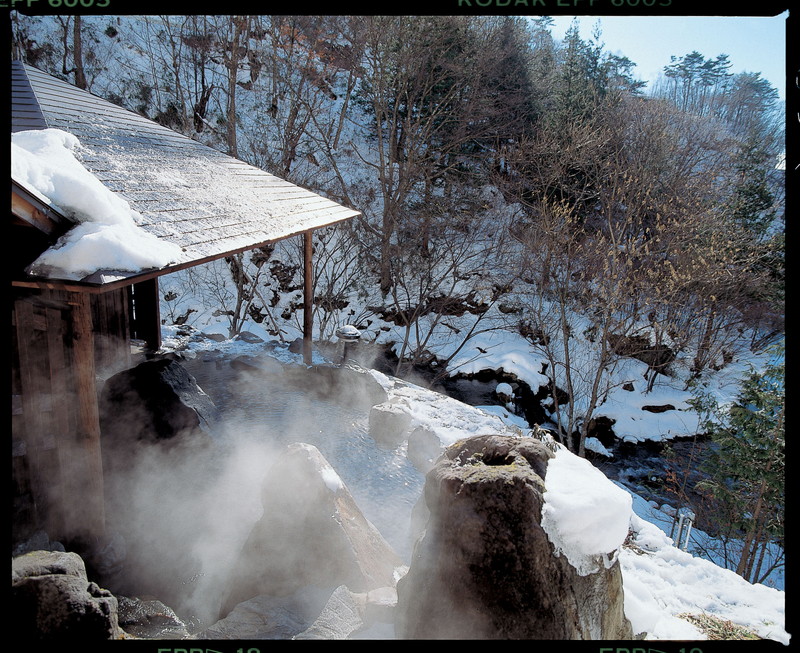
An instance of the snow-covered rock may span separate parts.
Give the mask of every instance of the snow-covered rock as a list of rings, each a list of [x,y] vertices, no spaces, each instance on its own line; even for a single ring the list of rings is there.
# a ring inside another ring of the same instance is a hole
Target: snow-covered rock
[[[623,611],[622,577],[615,557],[607,564],[587,568],[583,558],[594,560],[602,552],[619,547],[627,532],[628,512],[620,511],[619,501],[603,506],[603,498],[621,493],[630,505],[630,497],[603,478],[610,488],[597,481],[590,490],[600,503],[585,502],[586,496],[570,494],[549,521],[562,527],[559,549],[554,547],[542,521],[547,495],[563,488],[561,469],[553,472],[554,490],[547,489],[554,455],[546,445],[535,438],[489,435],[465,439],[449,447],[426,478],[425,499],[430,515],[424,532],[416,545],[408,573],[398,584],[397,633],[399,638],[454,639],[630,639],[633,634]],[[602,519],[612,518],[610,534],[605,538],[586,538],[574,528],[577,520],[585,520],[584,506]],[[621,539],[616,525],[625,527]]]
[[[629,494],[614,484],[588,461],[559,446],[555,456],[548,463],[546,489],[542,511],[542,526],[555,547],[557,553],[565,556],[581,575],[597,572],[603,566],[609,567],[616,561],[619,550],[627,536],[632,508],[632,501]]]

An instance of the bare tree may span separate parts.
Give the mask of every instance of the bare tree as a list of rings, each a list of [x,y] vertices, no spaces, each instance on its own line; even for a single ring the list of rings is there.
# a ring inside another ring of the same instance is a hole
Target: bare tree
[[[435,238],[431,239],[428,250],[399,244],[392,258],[393,285],[387,299],[391,299],[384,309],[385,316],[402,328],[403,338],[398,347],[397,375],[416,366],[434,366],[446,373],[451,373],[450,364],[473,337],[487,330],[497,329],[504,325],[489,318],[490,310],[510,288],[510,282],[500,283],[504,263],[508,257],[507,226],[501,216],[495,215],[493,219],[472,219],[460,225],[456,219],[444,219],[440,214]]]
[[[518,196],[530,215],[515,231],[526,252],[523,265],[535,289],[529,305],[529,332],[535,345],[547,355],[555,385],[554,398],[564,441],[580,455],[592,415],[609,389],[607,378],[621,356],[635,357],[647,363],[648,390],[653,388],[657,374],[665,374],[677,348],[693,348],[696,374],[723,357],[740,334],[735,327],[742,325],[743,289],[758,281],[752,278],[751,255],[739,232],[719,212],[724,196],[704,165],[714,161],[717,174],[725,174],[723,142],[704,130],[684,130],[681,115],[657,103],[633,98],[599,105],[593,117],[566,126],[568,138],[542,132],[522,150],[513,165],[524,173]],[[585,333],[594,348],[580,360],[575,328],[582,319],[591,321]]]
[[[346,223],[316,230],[313,235],[313,322],[317,338],[323,341],[331,340],[339,327],[349,323],[364,328],[371,314],[367,312],[357,314],[355,309],[368,293],[362,284],[364,280],[361,269],[361,250],[351,225]],[[283,243],[279,251],[283,260],[290,262],[291,269],[301,270],[303,261],[303,243],[295,241]],[[303,319],[296,313],[302,306],[298,303],[291,312],[295,326],[300,330]]]
[[[73,16],[56,16],[60,25],[62,50],[61,51],[61,75],[67,75],[74,74],[74,85],[82,89],[88,89],[88,84],[84,64],[83,41],[83,21],[80,15]],[[72,66],[68,65],[71,59]]]
[[[527,307],[526,333],[534,346],[547,357],[553,385],[553,408],[562,442],[579,455],[584,455],[584,444],[593,414],[611,388],[608,378],[620,355],[614,347],[614,336],[627,336],[636,323],[635,301],[625,273],[629,260],[625,251],[617,251],[610,238],[600,235],[590,236],[580,224],[580,212],[566,203],[543,200],[530,207],[536,214],[536,223],[518,234],[528,251],[524,269],[535,283]],[[594,345],[589,348],[582,345],[578,335],[582,335]]]
[[[237,107],[237,100],[238,78],[240,70],[248,63],[251,44],[252,27],[256,17],[252,16],[213,17],[214,50],[211,59],[221,67],[224,76],[225,98],[224,118],[225,130],[225,140],[228,152],[231,156],[238,157],[239,153],[237,130],[239,119]]]
[[[495,87],[500,38],[487,38],[482,23],[467,17],[371,17],[363,20],[364,55],[362,80],[359,97],[372,121],[369,148],[357,147],[356,152],[364,166],[373,169],[376,176],[379,201],[376,208],[379,214],[365,224],[377,240],[380,287],[387,294],[392,284],[391,258],[398,232],[419,207],[426,207],[434,193],[440,202],[456,193],[460,183],[478,171],[476,167],[496,159],[496,153],[485,149],[486,145],[497,140],[499,134],[508,135],[499,121],[520,122],[519,114],[499,112],[504,102],[517,89]],[[418,212],[421,243],[426,243],[432,231],[424,212]]]

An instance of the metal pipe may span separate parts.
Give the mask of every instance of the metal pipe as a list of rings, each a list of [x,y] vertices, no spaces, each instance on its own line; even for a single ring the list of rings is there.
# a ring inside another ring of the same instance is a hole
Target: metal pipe
[[[685,551],[688,550],[689,543],[689,539],[695,514],[688,508],[684,507],[679,509],[677,516],[678,528],[678,533],[675,542],[677,547]],[[674,526],[675,522],[673,522],[673,533],[674,531]]]

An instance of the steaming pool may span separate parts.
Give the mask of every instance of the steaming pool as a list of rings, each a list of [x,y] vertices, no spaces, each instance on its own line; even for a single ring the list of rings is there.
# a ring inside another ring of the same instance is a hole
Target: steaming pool
[[[315,394],[308,378],[287,374],[287,368],[273,359],[257,370],[236,369],[227,358],[209,356],[181,362],[218,408],[223,422],[236,439],[238,433],[274,446],[277,451],[295,442],[302,442],[316,446],[343,481],[366,518],[375,526],[400,557],[409,564],[413,545],[410,535],[412,509],[422,495],[424,476],[406,457],[405,445],[393,448],[378,442],[369,434],[369,404],[364,401],[338,401]]]

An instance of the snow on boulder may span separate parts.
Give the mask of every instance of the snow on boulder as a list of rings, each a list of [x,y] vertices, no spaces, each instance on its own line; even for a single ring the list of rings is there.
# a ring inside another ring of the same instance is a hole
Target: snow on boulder
[[[401,400],[391,401],[391,400],[372,407],[369,414],[369,434],[377,441],[392,446],[396,445],[405,440],[411,426],[412,418],[407,402]]]
[[[648,393],[633,393],[620,387],[609,392],[606,400],[593,415],[595,420],[606,418],[613,421],[613,433],[619,439],[626,442],[658,441],[690,436],[702,430],[697,412],[692,409],[689,403],[691,396],[690,392],[673,388],[658,386]]]
[[[513,398],[514,394],[513,389],[510,384],[506,383],[498,383],[495,389],[495,393],[499,396],[508,399]]]
[[[613,454],[605,447],[599,439],[591,437],[587,437],[585,441],[585,449],[594,453],[608,458],[612,458]]]
[[[485,411],[434,391],[422,388],[396,378],[371,370],[370,372],[387,393],[388,401],[399,410],[407,411],[411,416],[411,429],[422,426],[436,433],[443,449],[466,437],[490,432],[505,433],[516,432],[505,425],[498,416],[489,414]]]
[[[553,454],[549,447],[537,439],[498,435],[486,435],[464,439],[448,447],[425,478],[424,499],[429,514],[424,529],[416,542],[408,573],[397,582],[396,635],[402,639],[631,639],[633,632],[624,612],[621,570],[617,563],[582,576],[563,556],[555,555],[553,545],[540,522]]]
[[[616,560],[618,553],[628,534],[632,510],[632,500],[629,494],[612,482],[588,461],[573,454],[560,445],[554,457],[548,464],[544,497],[545,503],[542,510],[542,526],[559,554],[563,554],[582,576],[599,570],[601,563],[607,567]]]

